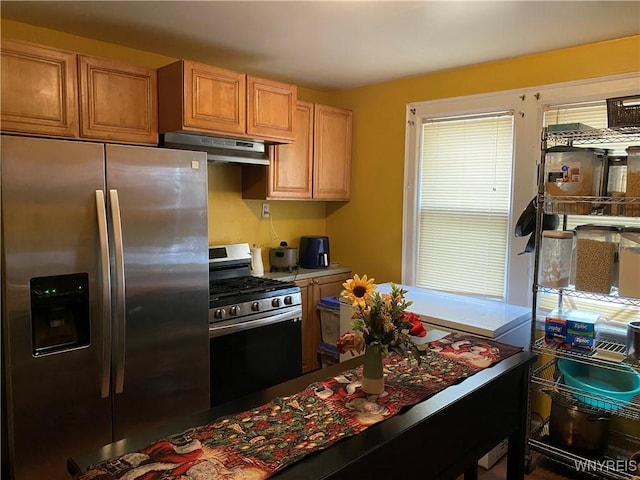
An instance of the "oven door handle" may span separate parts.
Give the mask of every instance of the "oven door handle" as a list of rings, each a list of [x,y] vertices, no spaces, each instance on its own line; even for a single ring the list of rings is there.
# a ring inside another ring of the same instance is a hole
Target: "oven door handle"
[[[301,308],[294,308],[281,313],[276,314],[263,318],[228,324],[214,324],[209,327],[209,336],[212,338],[231,334],[264,326],[291,320],[297,322],[301,321]]]

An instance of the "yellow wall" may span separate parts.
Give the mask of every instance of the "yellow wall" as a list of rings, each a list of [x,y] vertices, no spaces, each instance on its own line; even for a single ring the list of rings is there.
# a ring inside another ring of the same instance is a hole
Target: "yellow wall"
[[[240,192],[240,168],[232,166],[209,167],[209,237],[211,244],[245,241],[273,247],[283,240],[296,247],[300,235],[329,235],[331,239],[332,260],[353,266],[355,272],[376,277],[376,281],[401,281],[402,218],[405,117],[406,103],[505,90],[640,71],[640,35],[615,40],[438,72],[359,88],[330,92],[322,92],[299,87],[298,96],[302,100],[350,108],[354,111],[351,202],[305,202],[269,201],[273,217],[274,235],[269,221],[260,218],[260,201],[242,200]],[[123,60],[157,68],[176,59],[1,19],[2,36],[22,39],[88,54]]]
[[[331,92],[330,100],[334,103],[354,111],[351,200],[348,204],[327,205],[327,233],[331,238],[332,253],[347,260],[356,273],[374,276],[377,282],[401,281],[403,179],[406,105],[413,102],[514,89],[640,71],[640,35],[621,39],[460,68],[353,89]]]

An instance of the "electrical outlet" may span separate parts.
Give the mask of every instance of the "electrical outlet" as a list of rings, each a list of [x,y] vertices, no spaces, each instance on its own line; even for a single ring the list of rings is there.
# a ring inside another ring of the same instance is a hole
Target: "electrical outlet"
[[[268,218],[270,215],[269,203],[263,203],[262,206],[262,218]]]

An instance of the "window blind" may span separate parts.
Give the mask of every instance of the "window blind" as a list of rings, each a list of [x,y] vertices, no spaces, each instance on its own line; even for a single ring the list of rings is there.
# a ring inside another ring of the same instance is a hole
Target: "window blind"
[[[511,112],[499,112],[481,116],[428,120],[423,124],[420,169],[420,183],[416,278],[416,285],[430,289],[490,297],[500,299],[504,298],[513,148],[513,116]]]

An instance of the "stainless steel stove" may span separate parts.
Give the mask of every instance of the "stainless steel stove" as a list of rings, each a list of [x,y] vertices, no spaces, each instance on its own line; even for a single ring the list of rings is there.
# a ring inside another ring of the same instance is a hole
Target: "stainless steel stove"
[[[294,282],[251,276],[250,271],[251,254],[248,244],[233,244],[220,246],[210,247],[209,252],[210,307],[209,312],[210,336],[217,336],[254,326],[253,322],[258,321],[262,324],[280,321],[284,317],[300,318],[301,312],[301,298],[300,289]]]
[[[300,289],[294,282],[254,276],[250,274],[251,255],[248,243],[215,246],[209,247],[209,272],[210,290],[209,323],[211,369],[211,406],[216,405],[248,393],[275,385],[300,375],[302,371],[301,322],[302,310]]]

